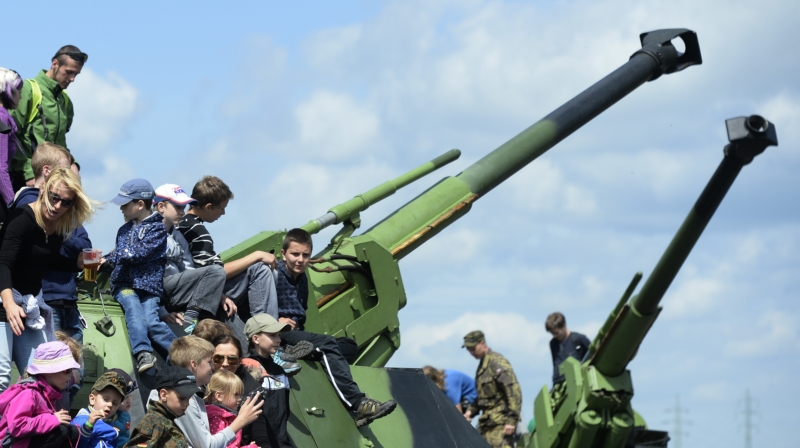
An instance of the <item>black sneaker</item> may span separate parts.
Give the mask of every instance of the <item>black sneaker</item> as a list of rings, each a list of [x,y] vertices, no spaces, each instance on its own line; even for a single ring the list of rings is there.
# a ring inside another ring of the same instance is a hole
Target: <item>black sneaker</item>
[[[156,363],[156,359],[152,353],[142,351],[136,355],[137,361],[137,368],[139,373],[142,373],[154,367]]]
[[[314,352],[314,348],[313,344],[308,341],[299,341],[294,345],[290,345],[286,346],[280,357],[285,361],[291,362],[295,362],[299,359],[304,358]]]
[[[356,426],[359,427],[370,424],[373,421],[389,414],[396,408],[397,404],[393,399],[383,403],[367,397],[364,397],[356,408],[355,417]]]

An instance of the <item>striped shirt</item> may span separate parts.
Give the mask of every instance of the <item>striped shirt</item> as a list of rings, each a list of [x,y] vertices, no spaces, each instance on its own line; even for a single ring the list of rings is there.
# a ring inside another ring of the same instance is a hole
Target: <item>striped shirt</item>
[[[188,243],[194,264],[198,267],[208,266],[214,264],[224,265],[214,250],[214,245],[213,240],[204,225],[202,220],[194,214],[186,214],[177,226],[177,227]]]

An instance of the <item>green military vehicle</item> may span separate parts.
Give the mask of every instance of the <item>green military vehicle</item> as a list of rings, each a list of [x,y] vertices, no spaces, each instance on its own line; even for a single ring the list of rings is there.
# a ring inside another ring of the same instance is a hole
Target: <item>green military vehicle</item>
[[[641,47],[625,64],[454,177],[446,177],[366,231],[354,236],[361,223],[359,213],[407,184],[453,161],[461,154],[455,149],[401,176],[353,198],[301,227],[313,234],[333,224],[342,226],[326,247],[317,253],[308,274],[310,295],[306,331],[353,338],[360,349],[351,370],[358,385],[373,398],[380,400],[395,399],[399,405],[393,414],[358,429],[336,395],[319,363],[303,362],[302,372],[292,378],[290,434],[297,447],[476,447],[488,445],[419,369],[383,368],[401,344],[398,314],[407,301],[398,261],[471,210],[475,201],[642,84],[702,62],[696,33],[685,29],[666,29],[641,34]],[[545,387],[537,398],[534,412],[538,425],[534,433],[523,441],[524,446],[633,446],[637,440],[651,440],[651,446],[666,446],[666,433],[646,430],[643,421],[629,408],[632,390],[626,366],[657,313],[657,304],[724,193],[704,193],[699,202],[712,201],[689,217],[654,274],[630,306],[625,305],[635,286],[634,281],[592,346],[591,357],[582,363],[567,361],[561,368],[568,377],[564,386],[549,393]],[[134,372],[123,312],[108,294],[101,278],[98,284],[84,282],[79,304],[82,314],[94,323],[85,332],[85,383],[73,407],[83,406],[91,384],[109,365]],[[220,254],[225,261],[235,260],[257,249],[278,254],[286,231],[264,231]],[[759,136],[774,135],[774,128],[751,117],[738,123],[751,134],[731,138],[759,141]],[[131,412],[136,422],[145,408],[137,395]],[[735,176],[726,167],[726,181],[712,180],[729,186]],[[686,49],[680,53],[672,43],[681,39]],[[742,150],[733,148],[733,158],[742,161]]]

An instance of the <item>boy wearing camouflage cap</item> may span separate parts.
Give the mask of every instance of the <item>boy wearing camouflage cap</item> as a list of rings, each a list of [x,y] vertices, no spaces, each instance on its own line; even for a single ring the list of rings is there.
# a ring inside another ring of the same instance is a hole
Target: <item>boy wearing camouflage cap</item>
[[[118,435],[118,430],[111,425],[110,421],[114,416],[127,391],[126,381],[118,372],[109,371],[102,374],[94,384],[89,396],[89,404],[88,408],[81,409],[71,423],[80,428],[81,436],[77,448],[115,448]]]
[[[188,443],[182,431],[175,423],[175,419],[184,415],[192,397],[201,390],[196,384],[195,376],[190,370],[180,367],[168,366],[156,375],[156,384],[157,400],[150,400],[147,412],[144,417],[134,429],[126,447],[157,448],[188,448]]]

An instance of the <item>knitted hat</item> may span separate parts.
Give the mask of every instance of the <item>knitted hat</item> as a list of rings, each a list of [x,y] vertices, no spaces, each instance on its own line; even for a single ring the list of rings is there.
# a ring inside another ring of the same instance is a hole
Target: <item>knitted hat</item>
[[[41,343],[35,350],[33,362],[27,366],[27,371],[30,375],[47,374],[62,372],[71,369],[79,369],[80,365],[75,361],[71,352],[68,346],[62,342],[57,341]]]

